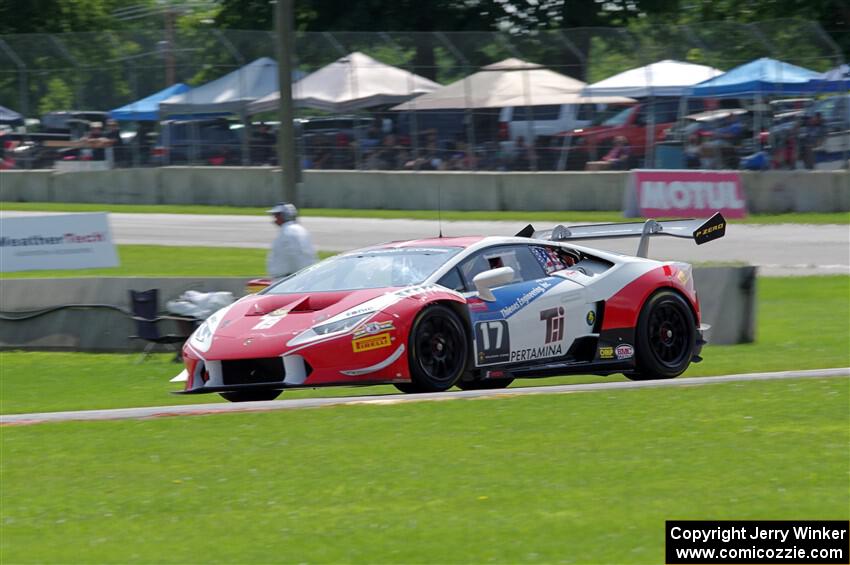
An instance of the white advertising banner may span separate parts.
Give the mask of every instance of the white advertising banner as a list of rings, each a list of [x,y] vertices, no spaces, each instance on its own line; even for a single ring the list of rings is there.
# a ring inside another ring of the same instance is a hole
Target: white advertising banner
[[[119,262],[115,246],[112,238],[106,213],[87,213],[38,216],[7,217],[0,220],[0,271],[5,272],[32,270],[101,268],[118,266]]]

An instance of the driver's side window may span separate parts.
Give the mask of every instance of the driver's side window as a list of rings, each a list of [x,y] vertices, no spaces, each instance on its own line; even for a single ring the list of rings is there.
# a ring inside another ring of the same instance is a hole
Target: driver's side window
[[[509,284],[541,278],[546,276],[538,261],[533,256],[528,246],[524,245],[510,245],[490,248],[480,251],[460,264],[459,269],[466,287],[470,290],[476,289],[473,283],[474,277],[480,273],[488,270],[503,267],[511,267],[514,271],[514,279]]]

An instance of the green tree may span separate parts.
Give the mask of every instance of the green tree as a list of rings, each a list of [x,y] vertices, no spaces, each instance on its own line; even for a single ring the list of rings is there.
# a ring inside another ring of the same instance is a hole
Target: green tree
[[[53,78],[48,81],[47,88],[47,92],[39,99],[38,110],[41,115],[51,111],[70,109],[73,105],[74,95],[71,87],[59,78]]]

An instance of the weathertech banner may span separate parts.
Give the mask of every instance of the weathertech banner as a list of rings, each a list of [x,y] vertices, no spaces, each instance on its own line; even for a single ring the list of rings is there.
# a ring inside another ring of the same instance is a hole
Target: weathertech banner
[[[101,268],[119,266],[119,261],[109,227],[107,213],[88,213],[84,214],[64,214],[37,216],[4,217],[0,231],[0,271],[7,272],[29,270]]]
[[[735,171],[672,170],[633,170],[627,183],[625,212],[627,217],[636,217],[640,216],[649,218],[672,217],[709,217],[719,211],[727,218],[745,218],[747,211],[746,201],[740,175]]]

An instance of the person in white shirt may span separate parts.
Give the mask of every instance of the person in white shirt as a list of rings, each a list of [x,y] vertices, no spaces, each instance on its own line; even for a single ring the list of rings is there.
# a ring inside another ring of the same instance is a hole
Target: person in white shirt
[[[298,210],[293,204],[280,202],[266,212],[274,217],[274,223],[280,227],[280,231],[274,240],[267,256],[267,273],[270,278],[277,279],[290,275],[315,262],[317,258],[310,236],[306,229],[296,221]]]

